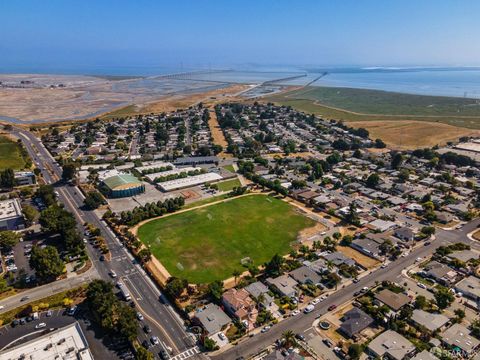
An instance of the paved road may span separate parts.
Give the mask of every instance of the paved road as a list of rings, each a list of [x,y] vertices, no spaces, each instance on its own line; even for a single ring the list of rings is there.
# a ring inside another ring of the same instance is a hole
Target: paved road
[[[140,266],[123,246],[104,222],[92,211],[83,210],[83,196],[77,187],[57,183],[62,171],[38,138],[26,130],[14,128],[13,133],[21,139],[25,145],[36,166],[40,168],[46,182],[54,185],[59,194],[59,200],[64,204],[66,208],[74,214],[79,224],[86,222],[91,223],[99,228],[106,240],[112,256],[112,260],[108,262],[99,262],[99,252],[88,244],[87,249],[95,267],[100,277],[106,280],[111,280],[109,273],[113,269],[117,274],[122,279],[130,291],[138,309],[152,325],[152,335],[158,336],[164,345],[172,348],[176,354],[186,351],[195,345],[195,341],[183,325],[183,321],[170,305],[159,303],[160,291]]]
[[[83,274],[56,281],[56,282],[40,286],[24,291],[16,295],[8,297],[0,301],[0,305],[3,307],[0,313],[3,313],[15,308],[23,304],[21,300],[23,297],[28,296],[28,302],[35,301],[60,292],[68,290],[89,282],[94,279],[99,278],[99,276],[95,268],[93,267]]]
[[[449,231],[437,230],[436,240],[432,241],[428,246],[422,246],[413,250],[407,257],[402,257],[391,263],[385,269],[379,269],[364,277],[358,283],[349,285],[341,289],[316,306],[316,310],[311,313],[298,315],[287,319],[272,327],[268,332],[246,339],[238,345],[222,353],[215,356],[211,356],[212,359],[219,360],[235,359],[241,356],[246,358],[259,352],[263,349],[270,345],[277,339],[281,337],[283,332],[290,329],[296,333],[303,333],[311,328],[313,322],[317,316],[327,313],[329,305],[339,305],[350,301],[353,297],[353,293],[366,286],[371,287],[377,282],[387,280],[397,282],[401,276],[401,271],[413,264],[419,256],[423,258],[432,254],[437,247],[459,241],[464,242],[471,241],[465,236],[480,224],[480,219],[477,219],[464,226],[461,230]]]

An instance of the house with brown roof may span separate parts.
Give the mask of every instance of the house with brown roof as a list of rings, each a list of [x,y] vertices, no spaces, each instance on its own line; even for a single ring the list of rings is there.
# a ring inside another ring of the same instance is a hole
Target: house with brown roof
[[[258,313],[255,302],[250,296],[249,292],[243,288],[238,290],[233,287],[225,292],[222,297],[222,304],[224,305],[226,312],[237,318],[238,320],[242,321],[246,320],[253,326],[256,320]]]
[[[384,289],[375,295],[375,299],[381,303],[391,308],[395,312],[399,310],[404,306],[410,303],[411,299],[406,295],[402,293],[396,293],[388,289]]]

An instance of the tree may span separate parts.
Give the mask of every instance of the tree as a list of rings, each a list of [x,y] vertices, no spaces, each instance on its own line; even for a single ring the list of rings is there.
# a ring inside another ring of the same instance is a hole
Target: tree
[[[284,258],[277,254],[275,254],[269,262],[265,264],[265,274],[271,277],[276,277],[282,274],[282,267],[284,263]]]
[[[205,337],[204,340],[203,344],[206,351],[213,351],[218,349],[218,346],[215,341],[209,338],[210,337]]]
[[[450,304],[455,300],[454,296],[450,290],[450,289],[443,287],[439,287],[441,288],[438,288],[434,295],[434,297],[438,307],[441,309],[444,309],[450,306]]]
[[[135,339],[137,335],[137,328],[136,313],[134,309],[127,305],[123,303],[117,302],[118,306],[116,309],[116,314],[115,331],[124,337],[131,341]]]
[[[142,248],[138,253],[138,257],[139,257],[141,262],[143,263],[147,263],[151,259],[152,255],[151,250],[147,248]]]
[[[349,206],[349,208],[348,212],[345,217],[345,219],[347,222],[357,226],[361,225],[360,224],[360,223],[357,211],[357,206],[355,202],[353,201],[352,201]]]
[[[285,347],[288,348],[293,345],[295,344],[295,335],[293,331],[291,330],[287,330],[282,333],[282,336],[285,340]]]
[[[367,187],[372,188],[376,188],[378,185],[380,181],[380,178],[378,174],[377,173],[373,173],[367,178],[366,183]]]
[[[167,293],[168,294],[172,297],[175,298],[179,298],[187,287],[189,282],[185,279],[181,279],[176,277],[170,277],[167,282],[165,289]]]
[[[35,220],[38,217],[39,213],[33,206],[29,205],[23,205],[22,207],[22,211],[25,219],[27,223],[27,225],[31,225]]]
[[[455,316],[456,314],[456,319],[454,320],[458,323],[461,323],[463,319],[464,319],[466,315],[464,310],[460,309],[455,309],[454,312]]]
[[[147,350],[142,346],[137,346],[135,349],[135,359],[138,360],[154,360],[155,358],[153,354]]]
[[[62,170],[62,179],[66,181],[72,180],[74,178],[75,174],[76,168],[75,164],[70,162],[63,165]]]
[[[348,355],[349,355],[351,359],[359,359],[363,351],[363,349],[361,345],[356,343],[354,343],[350,345],[348,349]]]
[[[422,295],[418,295],[415,300],[414,307],[417,309],[422,309],[422,310],[426,308],[427,306],[427,301],[426,297]]]
[[[375,147],[378,148],[385,148],[386,146],[386,145],[382,140],[377,138],[375,141]]]
[[[21,235],[13,231],[8,230],[6,231],[1,231],[0,234],[0,247],[10,249],[14,247],[19,241],[21,237]]]
[[[13,169],[9,168],[6,169],[0,172],[0,187],[9,189],[14,187],[16,183],[15,180],[14,173]]]
[[[214,300],[218,302],[221,298],[223,293],[223,282],[218,280],[216,280],[209,284],[208,285],[208,293],[212,298]]]
[[[400,167],[403,162],[403,156],[401,153],[397,152],[393,157],[391,162],[391,166],[393,169],[397,169]]]
[[[235,269],[232,274],[233,278],[234,276],[235,286],[237,283],[238,278],[241,274],[241,272],[237,269]]]
[[[30,261],[30,265],[35,271],[37,277],[45,281],[51,281],[56,279],[60,275],[64,272],[65,267],[64,263],[61,259],[56,248],[52,246],[47,246],[43,249],[36,246],[32,248]]]
[[[97,191],[92,191],[88,193],[87,194],[84,200],[84,204],[88,209],[92,210],[97,209],[100,205],[104,205],[105,201],[102,195]]]

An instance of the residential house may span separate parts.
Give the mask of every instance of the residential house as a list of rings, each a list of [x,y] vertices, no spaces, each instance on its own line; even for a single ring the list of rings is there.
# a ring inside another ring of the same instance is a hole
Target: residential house
[[[384,359],[385,358],[393,360],[402,360],[409,356],[413,355],[416,348],[411,342],[397,332],[391,330],[387,330],[378,336],[370,342],[368,346],[367,351],[375,357]]]
[[[238,290],[234,288],[232,288],[226,291],[225,291],[222,297],[222,303],[228,313],[240,320],[247,320],[251,321],[255,318],[258,313],[255,304],[248,291],[242,288]]]
[[[462,324],[456,323],[441,333],[441,338],[443,343],[452,348],[460,350],[464,358],[466,358],[472,354],[480,346],[480,341],[474,337],[470,335],[470,331]]]
[[[466,297],[471,299],[476,302],[480,302],[480,279],[474,276],[469,276],[458,282],[455,286],[455,290],[462,293]]]
[[[297,287],[298,283],[294,279],[289,276],[285,274],[280,276],[276,278],[270,278],[266,279],[266,282],[271,288],[282,296],[286,296],[292,298],[297,295]]]
[[[202,308],[196,311],[194,315],[193,322],[197,324],[202,327],[207,335],[213,335],[223,330],[231,323],[231,319],[225,313],[217,304],[210,303]]]
[[[409,227],[399,227],[401,228],[397,228],[394,232],[394,236],[401,240],[409,242],[409,241],[413,241],[415,237],[415,234],[413,230]]]
[[[442,328],[449,322],[449,318],[442,314],[436,313],[430,313],[420,309],[416,309],[412,312],[411,320],[414,324],[425,328],[431,332],[433,332]]]
[[[337,267],[343,264],[345,264],[349,266],[355,266],[356,262],[352,259],[346,256],[342,253],[337,251],[330,253],[321,253],[320,255],[325,259],[333,263],[333,265],[337,266]]]
[[[313,270],[306,266],[302,266],[294,270],[289,273],[292,278],[299,283],[304,284],[308,284],[315,285],[320,283],[321,281],[321,276],[320,276],[315,272]]]
[[[415,355],[411,360],[440,360],[435,355],[430,352],[426,350],[423,350],[423,351]]]
[[[399,310],[404,306],[410,303],[411,299],[406,295],[402,293],[396,293],[388,289],[384,289],[376,294],[375,295],[375,299],[389,307],[395,312]]]
[[[435,280],[439,283],[446,286],[450,286],[456,282],[458,276],[457,272],[448,266],[442,263],[436,261],[432,261],[425,266],[424,271],[425,276]]]
[[[245,290],[248,291],[251,296],[256,299],[261,295],[268,293],[268,288],[266,285],[259,281],[252,283],[245,287]]]
[[[362,310],[356,307],[354,307],[343,315],[342,322],[339,331],[346,335],[347,337],[351,338],[357,335],[362,331],[372,324],[374,321],[371,317]]]

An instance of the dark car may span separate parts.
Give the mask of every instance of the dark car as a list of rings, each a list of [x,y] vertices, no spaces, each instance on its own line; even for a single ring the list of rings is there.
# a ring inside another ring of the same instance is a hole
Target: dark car
[[[362,293],[359,291],[357,291],[353,293],[353,296],[356,297]]]
[[[19,321],[20,325],[22,325],[26,324],[26,319],[25,318],[21,318]]]
[[[330,347],[334,346],[333,345],[332,341],[326,338],[325,338],[323,339],[322,340],[322,341],[326,346]]]
[[[148,340],[144,340],[142,343],[142,345],[145,349],[149,349],[150,348],[150,344]]]
[[[301,334],[296,334],[295,336],[298,340],[305,341],[305,336]]]
[[[18,319],[14,319],[11,324],[12,327],[14,327],[18,325],[19,325],[19,321]]]
[[[104,261],[105,260],[105,256],[103,255],[102,254],[99,258],[100,261]]]
[[[29,296],[26,296],[22,297],[20,301],[23,302],[29,299]]]
[[[159,353],[159,357],[163,360],[165,360],[169,359],[169,356],[165,349],[162,349]]]
[[[143,328],[144,332],[148,334],[149,333],[151,333],[151,327],[150,329],[149,325],[145,324]]]
[[[328,306],[328,311],[331,311],[337,308],[337,305],[334,304],[332,305],[329,307]]]

